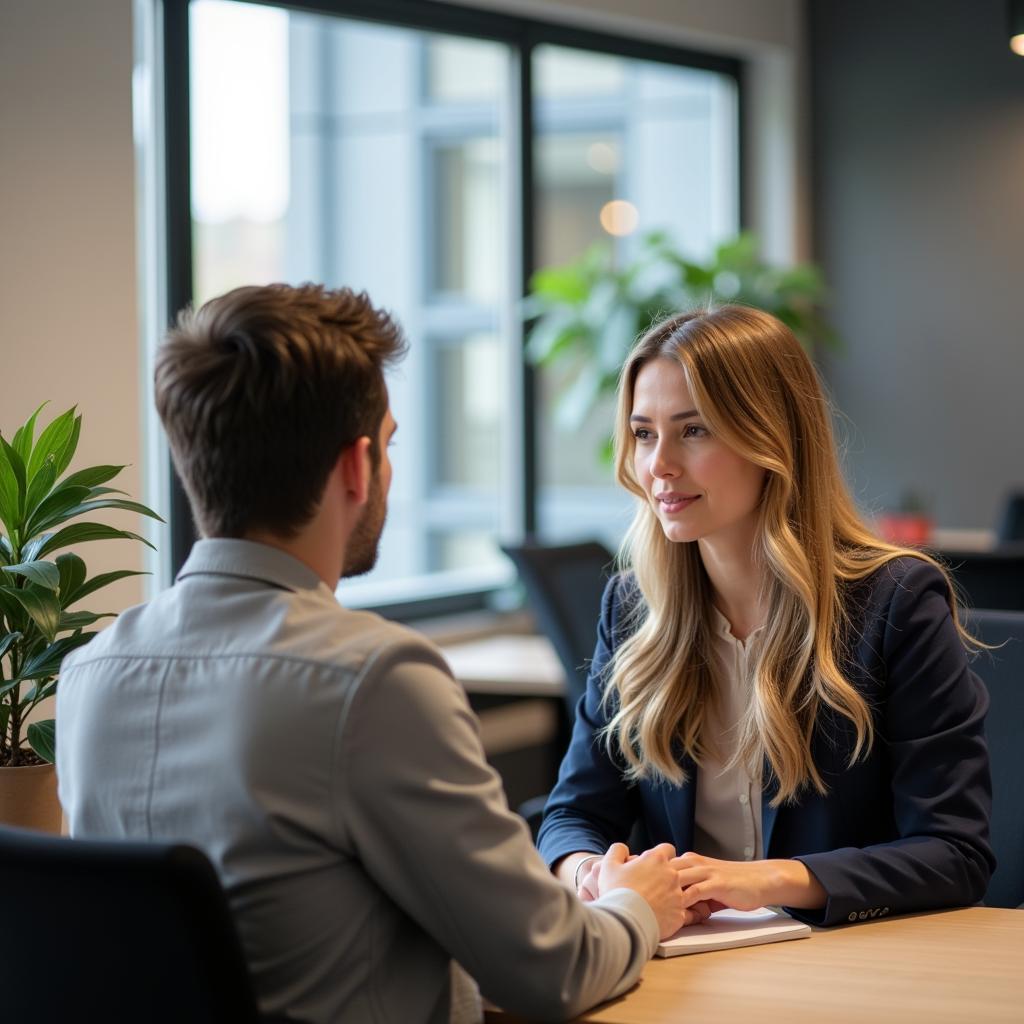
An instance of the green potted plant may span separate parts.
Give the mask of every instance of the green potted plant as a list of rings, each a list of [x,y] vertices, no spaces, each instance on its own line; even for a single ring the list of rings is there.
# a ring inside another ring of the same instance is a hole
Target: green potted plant
[[[822,309],[827,293],[820,270],[808,263],[785,268],[772,266],[762,259],[757,238],[748,232],[720,244],[705,263],[688,258],[676,249],[666,232],[651,232],[640,239],[634,258],[618,266],[611,243],[597,243],[574,263],[540,269],[532,276],[523,314],[531,322],[527,335],[527,356],[552,373],[557,394],[556,415],[562,427],[575,432],[596,404],[615,390],[618,373],[632,344],[653,322],[675,312],[708,302],[738,302],[765,310],[786,323],[809,352],[840,344]]]
[[[79,518],[104,509],[123,509],[160,520],[150,508],[120,496],[125,493],[106,486],[124,467],[112,465],[93,466],[65,475],[79,441],[81,418],[73,408],[55,418],[34,438],[39,407],[9,441],[0,434],[0,821],[60,831],[60,816],[53,765],[55,754],[55,721],[26,721],[39,704],[54,694],[64,655],[88,642],[94,634],[87,628],[114,613],[89,611],[71,607],[116,580],[140,574],[133,570],[118,570],[89,577],[82,557],[65,549],[88,541],[127,538],[152,546],[144,538],[128,531]]]

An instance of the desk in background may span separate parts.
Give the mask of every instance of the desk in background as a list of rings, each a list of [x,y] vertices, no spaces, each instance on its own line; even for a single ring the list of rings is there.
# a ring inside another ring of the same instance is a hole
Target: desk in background
[[[579,1017],[577,1021],[598,1024],[751,1024],[914,1024],[986,1024],[1024,1021],[1024,911],[979,908],[884,919],[852,926],[817,930],[807,939],[651,961],[639,985],[630,992]],[[490,1009],[486,1014],[487,1024],[516,1024],[520,1019]]]
[[[457,679],[463,685],[480,720],[482,741],[489,760],[502,777],[510,806],[515,808],[525,801],[548,791],[553,783],[562,754],[565,740],[561,726],[566,676],[548,638],[534,634],[501,634],[465,642],[442,645],[441,650]]]
[[[545,636],[533,634],[501,634],[456,644],[444,645],[441,649],[455,676],[470,693],[498,694],[506,696],[563,698],[565,685],[565,674],[550,642]]]

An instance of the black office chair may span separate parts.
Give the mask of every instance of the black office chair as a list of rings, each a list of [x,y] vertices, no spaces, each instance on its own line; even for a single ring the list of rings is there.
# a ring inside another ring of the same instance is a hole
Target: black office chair
[[[976,610],[965,616],[965,626],[986,644],[1001,645],[996,650],[981,653],[972,663],[972,668],[982,679],[989,691],[991,703],[986,725],[993,780],[993,809],[991,825],[991,840],[998,864],[985,896],[986,905],[1002,907],[1016,907],[1024,903],[1024,788],[1020,785],[1024,762],[1021,740],[1024,735],[1024,612]]]
[[[1024,542],[1003,545],[991,551],[967,551],[945,550],[935,552],[951,572],[968,606],[973,608],[1024,611]]]
[[[260,1019],[242,951],[224,895],[212,866],[201,852],[184,845],[114,841],[75,840],[16,829],[0,828],[0,880],[3,924],[0,928],[0,976],[3,980],[1,1000],[4,1020],[56,1024],[72,1021],[145,1022],[149,1024],[249,1024]]]
[[[605,546],[594,540],[566,545],[543,545],[531,542],[518,546],[503,546],[502,550],[515,564],[539,629],[552,643],[565,672],[566,686],[560,745],[567,745],[578,701],[585,692],[589,661],[593,654],[603,588],[613,569],[614,556]],[[547,794],[526,801],[517,809],[537,835]]]
[[[997,541],[1000,545],[1018,542],[1024,542],[1024,490],[1009,493],[1005,500],[997,530]]]
[[[502,550],[515,564],[540,631],[550,639],[565,671],[567,683],[565,698],[570,722],[579,699],[585,691],[589,660],[593,654],[603,589],[612,571],[614,556],[605,546],[595,540],[565,545],[543,545],[531,542],[518,546],[502,546]]]

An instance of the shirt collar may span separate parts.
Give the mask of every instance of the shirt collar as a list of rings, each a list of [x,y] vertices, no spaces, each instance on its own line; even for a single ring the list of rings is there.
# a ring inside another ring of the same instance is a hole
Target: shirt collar
[[[737,644],[745,648],[750,642],[755,637],[764,629],[764,625],[759,626],[750,633],[745,640],[740,640],[731,633],[731,625],[726,617],[713,604],[709,605],[711,609],[711,622],[714,633],[733,644]]]
[[[192,575],[207,574],[226,575],[255,580],[289,590],[313,590],[326,585],[314,571],[293,556],[272,546],[247,540],[228,538],[209,538],[196,541],[175,582]]]

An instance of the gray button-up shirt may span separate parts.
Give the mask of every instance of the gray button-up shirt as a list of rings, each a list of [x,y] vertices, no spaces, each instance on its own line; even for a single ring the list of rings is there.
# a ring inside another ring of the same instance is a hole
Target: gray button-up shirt
[[[521,820],[508,811],[498,778],[485,762],[475,717],[439,653],[420,636],[373,614],[346,610],[312,571],[280,550],[242,540],[200,540],[173,586],[148,604],[126,611],[102,635],[66,659],[57,696],[59,794],[74,836],[183,840],[203,848],[219,872],[234,912],[263,1011],[303,1021],[442,1022],[451,1014],[450,962],[453,957],[478,981],[484,994],[513,1012],[539,1017],[572,1015],[631,986],[657,945],[657,925],[648,904],[629,890],[616,890],[594,905],[583,905],[546,871]]]

